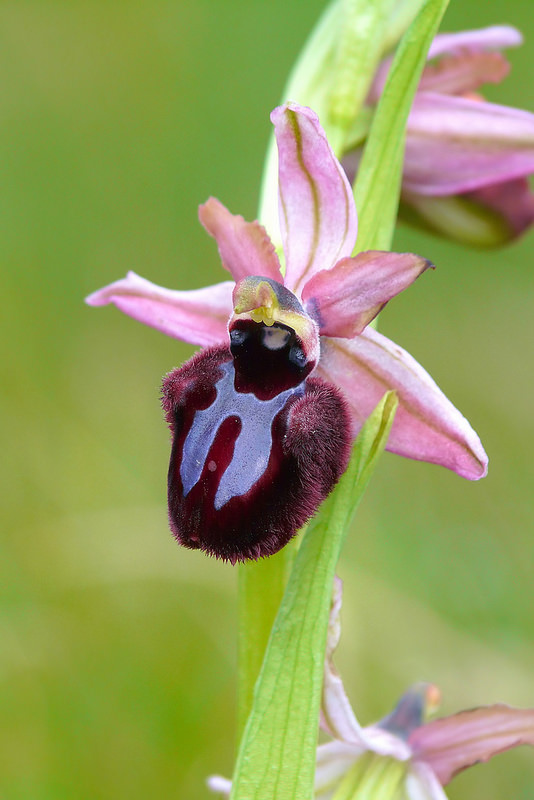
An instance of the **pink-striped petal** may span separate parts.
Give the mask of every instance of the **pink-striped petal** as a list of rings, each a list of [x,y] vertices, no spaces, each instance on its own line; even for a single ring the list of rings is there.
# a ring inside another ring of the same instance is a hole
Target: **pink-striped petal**
[[[216,241],[223,266],[230,272],[236,282],[250,275],[266,277],[282,282],[280,263],[273,244],[264,227],[257,222],[246,222],[241,215],[232,215],[226,207],[212,196],[207,202],[199,207],[199,219],[206,230]]]
[[[388,301],[410,285],[424,271],[433,265],[427,260],[411,253],[399,253],[380,251],[368,251],[359,253],[356,257],[342,259],[330,270],[320,270],[305,284],[302,294],[302,298],[308,311],[318,320],[321,334],[329,336],[351,338],[359,334],[380,311]]]
[[[430,93],[418,93],[408,120],[403,186],[408,191],[421,194],[442,195],[465,193],[491,184],[526,176],[534,172],[534,114],[525,111],[475,100]]]
[[[331,268],[341,258],[351,255],[357,237],[357,217],[351,188],[343,169],[334,155],[316,114],[310,109],[290,103],[273,110],[271,115],[278,147],[279,159],[279,180],[280,224],[286,263],[285,284],[296,293],[318,270]]]
[[[361,335],[353,339],[321,338],[322,353],[317,373],[339,387],[343,392],[351,410],[354,436],[385,392],[393,388],[399,396],[399,404],[386,449],[406,457],[442,465],[469,479],[475,480],[485,476],[487,469],[487,457],[478,437],[467,421],[445,396],[425,370],[404,350],[368,326]]]
[[[503,704],[477,708],[432,721],[415,730],[408,739],[416,759],[428,765],[436,775],[440,782],[445,785],[460,771],[474,764],[487,761],[493,756],[514,747],[525,744],[534,746],[534,709],[516,709]]]
[[[235,283],[230,281],[191,291],[175,291],[158,286],[132,272],[128,272],[127,277],[117,281],[97,291],[85,299],[90,306],[101,306],[111,303],[131,317],[160,331],[165,334],[189,343],[204,347],[222,343],[228,340],[227,325],[232,309],[232,291]]]

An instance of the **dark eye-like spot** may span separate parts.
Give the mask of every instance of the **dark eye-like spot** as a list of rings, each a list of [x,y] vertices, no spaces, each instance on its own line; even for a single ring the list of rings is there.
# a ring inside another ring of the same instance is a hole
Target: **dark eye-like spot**
[[[293,363],[300,368],[304,367],[306,364],[306,356],[302,348],[297,345],[295,345],[290,348],[289,355],[289,360]]]
[[[238,346],[243,344],[249,335],[247,331],[240,329],[235,329],[230,332],[230,337],[231,345]]]

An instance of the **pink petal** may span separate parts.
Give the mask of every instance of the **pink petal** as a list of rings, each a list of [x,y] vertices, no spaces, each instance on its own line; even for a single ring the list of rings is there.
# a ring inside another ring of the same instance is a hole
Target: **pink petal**
[[[228,339],[227,325],[232,309],[232,292],[234,284],[230,281],[191,291],[174,291],[156,285],[132,272],[128,272],[127,277],[111,284],[97,291],[85,299],[90,306],[100,306],[112,303],[122,311],[135,319],[168,335],[189,343],[205,347],[224,342]]]
[[[462,193],[507,180],[528,175],[534,172],[534,114],[481,101],[424,92],[417,95],[408,120],[403,188],[414,193],[433,195],[444,195]]]
[[[310,109],[291,103],[274,109],[271,115],[278,147],[279,165],[280,225],[286,262],[286,285],[296,292],[315,272],[332,267],[339,259],[351,255],[357,236],[357,217],[351,188],[343,169],[334,155],[316,114]]]
[[[517,709],[502,704],[473,709],[427,723],[414,731],[409,738],[416,759],[425,762],[432,770],[444,786],[460,771],[474,764],[487,761],[493,756],[510,748],[524,744],[534,745],[534,709]]]
[[[355,436],[367,417],[387,390],[394,389],[398,393],[399,405],[388,443],[387,449],[403,456],[442,465],[469,479],[475,480],[485,476],[487,469],[487,458],[478,437],[462,414],[452,405],[425,370],[406,351],[369,327],[361,335],[351,340],[322,337],[322,353],[317,373],[341,388],[348,402],[353,418],[353,431]]]
[[[279,260],[274,247],[265,229],[257,222],[246,222],[242,216],[232,214],[216,198],[210,197],[207,202],[199,207],[199,219],[206,230],[216,240],[223,266],[230,272],[236,282],[251,275],[271,278],[282,283]]]
[[[409,286],[423,271],[432,266],[429,261],[416,255],[408,253],[403,254],[380,251],[369,251],[360,253],[356,257],[342,259],[332,269],[318,271],[305,285],[301,296],[309,313],[316,316],[319,322],[321,335],[351,338],[361,333],[390,299]]]
[[[455,54],[466,50],[479,51],[497,50],[521,45],[524,40],[519,30],[511,26],[492,26],[484,28],[454,33],[437,34],[428,52],[428,60],[444,54]]]

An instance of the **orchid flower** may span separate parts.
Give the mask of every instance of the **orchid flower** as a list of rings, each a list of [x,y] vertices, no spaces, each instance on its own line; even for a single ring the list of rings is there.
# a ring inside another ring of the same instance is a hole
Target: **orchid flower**
[[[376,783],[377,797],[394,800],[447,800],[443,788],[462,770],[511,748],[524,744],[534,745],[534,709],[518,709],[502,704],[474,708],[427,722],[424,718],[438,708],[440,691],[432,684],[417,684],[402,697],[393,711],[379,722],[364,728],[357,722],[332,659],[340,637],[341,582],[336,578],[326,649],[321,724],[334,740],[318,747],[315,788],[317,800],[328,800],[339,796],[348,799],[364,796],[364,788]]]
[[[345,692],[342,681],[333,664],[333,656],[340,639],[341,580],[335,579],[326,648],[321,718],[321,726],[333,739],[317,747],[314,800],[353,800],[375,796],[381,800],[447,800],[443,788],[461,771],[511,748],[524,744],[534,745],[534,709],[518,709],[502,704],[474,708],[430,721],[425,720],[439,707],[440,693],[436,686],[426,683],[416,684],[403,695],[392,712],[380,721],[364,728],[358,723]],[[231,780],[215,775],[208,778],[207,785],[211,790],[224,796],[230,796]]]
[[[493,26],[485,29],[437,35],[429,51],[429,62],[423,73],[408,121],[403,177],[401,214],[441,233],[471,244],[494,245],[518,236],[534,222],[534,197],[527,180],[534,172],[534,113],[487,102],[475,92],[485,83],[500,83],[508,74],[509,64],[500,50],[520,45],[523,41],[520,32],[509,26]],[[368,99],[371,104],[376,103],[381,93],[390,63],[388,59],[379,67]]]
[[[91,295],[86,301],[94,307],[111,303],[130,316],[178,339],[207,348],[164,380],[163,404],[174,438],[169,475],[170,527],[180,543],[232,561],[271,554],[281,547],[314,512],[345,468],[350,443],[386,390],[395,388],[400,401],[388,446],[391,452],[442,465],[471,480],[485,475],[488,460],[475,432],[425,371],[409,354],[368,325],[386,304],[431,265],[417,255],[370,251],[352,256],[357,236],[357,217],[351,188],[313,110],[289,103],[271,112],[279,153],[280,224],[285,270],[264,227],[232,214],[214,197],[200,207],[200,222],[216,240],[222,263],[234,280],[191,291],[166,290],[132,273]],[[214,534],[206,539],[205,528]]]

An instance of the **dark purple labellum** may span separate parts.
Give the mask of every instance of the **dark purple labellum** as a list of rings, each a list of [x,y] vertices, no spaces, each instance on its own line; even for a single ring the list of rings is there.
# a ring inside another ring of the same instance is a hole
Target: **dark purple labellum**
[[[304,377],[310,371],[300,356],[295,336],[280,326],[281,333],[251,322],[238,325],[238,333],[231,336],[231,350],[224,346],[203,350],[180,368],[167,375],[163,384],[163,406],[173,434],[173,441],[168,478],[169,521],[172,531],[179,543],[233,563],[270,555],[282,548],[315,511],[339,478],[347,463],[350,438],[348,413],[344,401],[336,389],[322,380]],[[262,354],[259,337],[277,337],[274,348],[271,342],[261,385],[254,379],[259,373],[257,360]],[[285,369],[276,370],[276,357]]]

